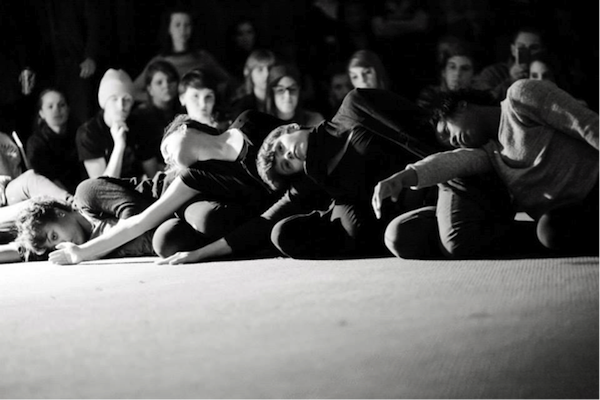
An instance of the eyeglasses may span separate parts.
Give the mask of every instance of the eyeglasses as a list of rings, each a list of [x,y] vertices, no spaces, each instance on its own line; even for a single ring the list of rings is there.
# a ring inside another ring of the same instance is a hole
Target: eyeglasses
[[[283,87],[285,86],[276,86],[272,89],[276,95],[282,95],[287,91],[288,91],[290,95],[294,95],[298,94],[299,90],[299,87],[297,86]]]

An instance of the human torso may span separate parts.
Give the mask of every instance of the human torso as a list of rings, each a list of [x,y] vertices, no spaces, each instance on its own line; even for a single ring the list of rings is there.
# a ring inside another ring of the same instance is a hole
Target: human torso
[[[598,151],[582,139],[569,135],[547,122],[541,123],[528,116],[525,108],[521,106],[519,98],[508,98],[501,103],[502,111],[498,140],[487,143],[485,148],[496,170],[507,185],[517,204],[534,216],[562,203],[581,200],[598,181]],[[559,102],[550,107],[550,103],[540,104],[539,111],[545,121],[560,121],[564,113],[565,127],[572,122],[578,121],[577,116],[568,116]],[[548,86],[537,85],[535,95],[542,99],[552,98],[552,92],[544,92]],[[520,94],[512,90],[508,95],[514,97]]]

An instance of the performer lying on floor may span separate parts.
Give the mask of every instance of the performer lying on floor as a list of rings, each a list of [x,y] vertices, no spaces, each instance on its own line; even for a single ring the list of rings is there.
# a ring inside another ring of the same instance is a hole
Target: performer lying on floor
[[[505,256],[518,246],[520,237],[513,234],[515,226],[514,218],[516,211],[524,211],[536,221],[537,243],[532,239],[529,245],[553,250],[555,254],[598,254],[598,182],[599,172],[598,153],[599,115],[549,81],[521,80],[511,86],[501,107],[485,105],[479,92],[471,91],[441,94],[430,106],[440,140],[458,149],[434,155],[413,164],[377,184],[373,197],[373,209],[379,216],[386,199],[396,200],[406,187],[419,188],[440,184],[436,219],[431,208],[419,210],[397,217],[386,230],[386,244],[395,255],[405,258],[434,258],[445,257],[464,258]],[[481,180],[481,174],[495,175],[495,180]]]

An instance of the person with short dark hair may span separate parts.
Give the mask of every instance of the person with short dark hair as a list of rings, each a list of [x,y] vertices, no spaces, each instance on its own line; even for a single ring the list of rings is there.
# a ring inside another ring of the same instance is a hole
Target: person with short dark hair
[[[230,124],[225,118],[222,111],[222,104],[217,88],[218,82],[214,76],[208,71],[198,68],[186,73],[182,78],[178,86],[179,100],[189,116],[193,119],[201,123],[215,128],[220,131],[225,131]]]

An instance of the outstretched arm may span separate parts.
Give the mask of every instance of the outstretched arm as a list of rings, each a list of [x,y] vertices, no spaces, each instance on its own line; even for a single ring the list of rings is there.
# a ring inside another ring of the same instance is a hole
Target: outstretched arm
[[[101,258],[115,249],[132,240],[149,230],[157,226],[168,218],[186,202],[199,193],[186,185],[177,177],[161,198],[141,213],[124,220],[120,220],[118,224],[104,234],[92,240],[81,245],[75,245],[71,243],[62,243],[58,245],[57,250],[49,254],[49,261],[58,264],[75,264],[85,261]]]

